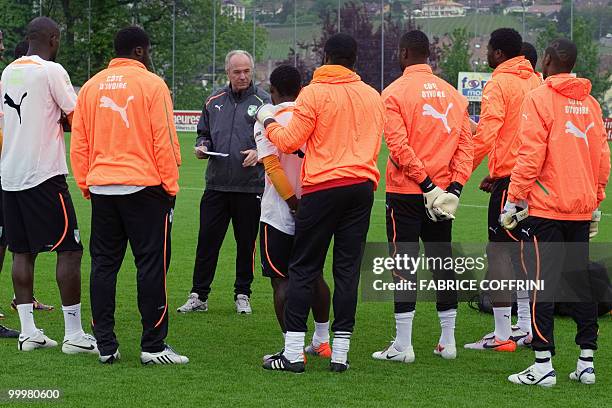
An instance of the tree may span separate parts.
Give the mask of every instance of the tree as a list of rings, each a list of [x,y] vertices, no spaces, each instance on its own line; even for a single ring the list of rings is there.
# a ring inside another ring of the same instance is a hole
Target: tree
[[[608,79],[609,73],[605,70],[600,71],[599,47],[597,43],[593,38],[593,32],[594,28],[587,19],[579,17],[574,19],[574,34],[573,39],[577,47],[578,57],[573,71],[577,76],[589,79],[592,84],[592,94],[602,105],[603,110],[608,109],[603,102],[605,98],[605,94],[610,88],[612,82]],[[545,29],[539,35],[536,42],[538,49],[545,50],[550,42],[558,38],[565,36],[558,31],[558,27],[553,23],[549,23]],[[604,112],[607,117],[610,112]]]
[[[4,54],[4,59],[0,61],[0,71],[11,61],[14,48],[25,36],[25,23],[34,17],[34,12],[33,5],[31,0],[0,0],[0,28],[3,32],[6,50]]]
[[[198,108],[213,88],[209,77],[212,72],[212,28],[213,0],[176,0],[176,54],[174,68],[172,62],[172,11],[174,0],[91,0],[91,21],[89,17],[89,0],[44,0],[42,14],[51,17],[61,25],[62,42],[58,60],[68,71],[74,84],[81,85],[92,75],[106,67],[113,55],[113,37],[119,29],[132,24],[140,25],[147,31],[151,39],[153,50],[152,59],[154,72],[161,76],[171,86],[173,68],[175,73],[176,103],[177,108]],[[221,13],[220,2],[216,0],[217,33],[215,71],[218,85],[224,83],[224,59],[227,52],[235,48],[252,50],[253,34],[252,22],[240,21]],[[25,37],[25,25],[41,13],[38,0],[0,0],[0,28],[4,34],[9,56],[14,46]],[[266,32],[259,26],[256,31],[256,58],[261,58],[266,47]],[[0,64],[1,69],[12,59],[6,58]],[[203,79],[209,80],[206,88],[202,86]]]
[[[385,16],[384,27],[384,73],[382,69],[383,64],[381,43],[383,27],[379,24],[375,25],[365,5],[357,2],[346,2],[341,9],[341,24],[340,31],[349,34],[354,37],[358,44],[358,57],[355,69],[364,82],[381,91],[381,78],[385,87],[401,75],[398,59],[398,45],[403,32],[416,28],[412,19],[394,19],[389,15]],[[337,32],[337,10],[328,7],[323,10],[321,16],[323,26],[321,36],[317,41],[299,44],[299,55],[307,55],[298,60],[298,69],[300,69],[305,82],[309,82],[313,71],[321,62],[323,58],[323,48],[326,41]],[[294,51],[292,50],[286,60],[281,63],[294,64]]]
[[[600,68],[599,47],[597,42],[593,40],[593,34],[594,28],[587,19],[577,18],[574,23],[574,34],[573,38],[578,50],[578,56],[574,71],[578,76],[590,79],[592,86],[592,90],[591,94],[602,104],[602,108],[607,110],[607,106],[603,103],[605,99],[605,93],[609,90],[612,83],[608,78],[609,74],[606,69],[600,73]],[[610,112],[605,112],[606,116]]]
[[[470,71],[470,59],[471,55],[469,47],[470,39],[466,28],[457,28],[449,35],[449,43],[443,45],[442,49],[442,53],[439,65],[442,72],[442,75],[446,81],[452,84],[456,83],[458,77],[458,73],[462,71]]]
[[[536,49],[539,50],[544,51],[553,40],[562,37],[561,33],[558,30],[557,25],[553,22],[549,22],[544,29],[544,30],[539,33],[536,42]],[[543,54],[539,57],[543,59]]]

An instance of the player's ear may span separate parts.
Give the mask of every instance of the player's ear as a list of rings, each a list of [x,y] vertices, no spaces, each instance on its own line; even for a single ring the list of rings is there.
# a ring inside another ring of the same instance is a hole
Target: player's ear
[[[143,56],[145,52],[144,48],[141,46],[137,46],[139,47],[134,48],[133,52],[135,56],[140,58],[143,57]]]
[[[494,55],[497,61],[501,60],[504,56],[502,51],[498,49],[497,48],[494,52]]]
[[[49,38],[49,45],[53,48],[55,48],[58,44],[60,41],[60,36],[57,34],[52,34]]]

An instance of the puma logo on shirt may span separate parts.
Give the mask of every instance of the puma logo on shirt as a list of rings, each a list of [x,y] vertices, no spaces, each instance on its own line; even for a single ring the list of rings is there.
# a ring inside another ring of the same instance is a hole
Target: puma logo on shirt
[[[19,104],[16,104],[10,96],[6,93],[5,92],[4,99],[4,103],[8,106],[16,110],[19,118],[19,121],[20,125],[22,121],[21,110],[21,106],[25,97],[27,96],[27,92],[25,92],[21,97]]]
[[[445,114],[443,114],[437,111],[435,108],[428,104],[423,105],[423,109],[422,116],[431,116],[435,119],[441,120],[445,127],[445,128],[450,135],[451,129],[448,124],[448,119],[447,117],[451,108],[454,106],[452,102],[447,106]]]
[[[588,144],[587,133],[590,129],[594,127],[594,122],[591,122],[587,127],[583,133],[576,125],[574,125],[571,121],[567,121],[565,125],[566,131],[565,129],[565,133],[569,133],[580,139],[584,139],[587,146],[588,148]]]
[[[130,127],[127,115],[127,110],[129,102],[133,100],[135,96],[129,96],[126,101],[125,106],[121,107],[114,101],[110,98],[106,96],[102,96],[100,100],[100,107],[105,108],[110,108],[111,110],[119,113],[126,126],[126,129]]]

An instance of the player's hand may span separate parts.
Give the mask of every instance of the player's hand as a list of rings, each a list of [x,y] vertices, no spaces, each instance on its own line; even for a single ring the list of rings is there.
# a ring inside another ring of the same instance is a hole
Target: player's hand
[[[206,146],[204,145],[199,145],[194,148],[194,152],[197,159],[207,159],[210,157],[206,153],[208,150]]]
[[[64,132],[70,132],[71,130],[71,122],[68,116],[62,111],[60,114],[60,117],[57,123],[61,125]]]
[[[481,182],[479,186],[480,190],[481,190],[487,193],[491,193],[492,191],[494,179],[489,176],[486,176]]]
[[[242,151],[240,153],[246,156],[243,162],[242,166],[245,167],[250,167],[255,166],[258,162],[257,154],[257,150],[253,149]]]
[[[601,219],[601,212],[598,208],[597,210],[593,211],[589,231],[589,239],[593,239],[598,233],[598,225]]]
[[[519,203],[515,203],[508,200],[505,204],[502,213],[500,214],[499,221],[500,225],[507,230],[513,230],[518,224],[521,221],[528,217],[528,204],[524,201],[520,201]]]
[[[296,215],[299,208],[299,204],[300,200],[294,195],[292,195],[292,196],[285,200],[287,204],[289,207],[291,213],[294,217]]]
[[[423,192],[423,198],[427,216],[434,222],[438,221],[436,214],[433,209],[433,205],[436,199],[440,196],[446,192],[434,184],[428,176],[420,185]]]

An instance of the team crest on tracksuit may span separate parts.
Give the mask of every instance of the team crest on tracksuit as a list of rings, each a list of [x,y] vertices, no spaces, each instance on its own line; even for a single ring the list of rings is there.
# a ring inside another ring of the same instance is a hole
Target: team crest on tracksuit
[[[255,105],[249,105],[248,109],[247,110],[247,114],[252,117],[254,117],[257,112],[258,107]]]
[[[73,231],[75,242],[78,243],[80,242],[80,231],[77,229],[76,229]]]

